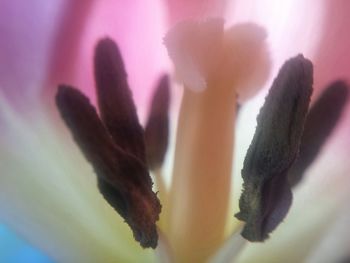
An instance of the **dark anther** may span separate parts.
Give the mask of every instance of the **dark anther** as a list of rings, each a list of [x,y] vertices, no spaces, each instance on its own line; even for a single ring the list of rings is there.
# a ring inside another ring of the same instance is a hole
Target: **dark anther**
[[[160,167],[163,163],[167,148],[168,144],[169,134],[169,107],[170,99],[169,80],[168,76],[164,75],[160,80],[152,100],[151,108],[145,129],[146,154],[147,158],[147,162],[151,170],[154,170]]]
[[[299,155],[289,171],[288,176],[291,187],[294,186],[301,181],[306,170],[313,162],[316,158],[329,137],[339,121],[348,100],[349,89],[347,84],[342,81],[336,81],[328,86],[316,102],[311,108],[308,114],[305,125],[304,131],[301,142]]]
[[[116,143],[126,151],[138,157],[141,161],[145,161],[145,149],[143,137],[143,130],[139,122],[135,106],[133,102],[132,95],[127,82],[127,76],[121,55],[115,43],[110,39],[103,39],[97,44],[95,52],[94,63],[96,87],[98,103],[101,118],[106,127]]]
[[[287,177],[288,171],[298,154],[301,138],[312,91],[313,73],[312,63],[301,55],[287,61],[282,67],[269,92],[257,118],[257,128],[251,144],[246,155],[242,172],[244,182],[243,187],[244,189],[239,202],[240,212],[235,216],[239,219],[246,222],[241,236],[251,241],[264,241],[283,219],[287,213],[292,201],[292,196]]]
[[[159,218],[161,206],[156,195],[152,190],[152,183],[145,160],[143,131],[138,121],[135,108],[130,91],[127,84],[123,62],[117,47],[112,40],[104,39],[98,43],[95,56],[95,70],[98,98],[101,115],[101,120],[95,109],[90,103],[87,97],[75,88],[64,85],[60,85],[56,97],[56,103],[63,119],[70,130],[74,139],[86,158],[92,165],[97,176],[98,189],[107,201],[125,220],[132,230],[135,238],[142,246],[155,248],[157,246],[158,236],[155,223]]]

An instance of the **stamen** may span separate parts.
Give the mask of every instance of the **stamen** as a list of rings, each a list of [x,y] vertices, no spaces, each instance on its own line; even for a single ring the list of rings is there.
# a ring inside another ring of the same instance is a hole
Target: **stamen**
[[[145,165],[134,156],[126,152],[115,143],[110,135],[103,125],[94,108],[89,101],[80,91],[68,86],[60,86],[56,98],[57,105],[63,119],[72,133],[74,139],[87,159],[92,165],[98,178],[98,185],[102,194],[109,203],[126,221],[133,230],[135,239],[140,242],[143,247],[156,247],[158,238],[155,223],[158,220],[161,207],[156,196],[152,191],[152,182]]]
[[[250,241],[264,241],[283,219],[287,213],[292,201],[292,195],[287,179],[288,170],[297,156],[312,90],[312,63],[300,55],[286,62],[282,67],[270,90],[265,102],[257,118],[257,129],[247,153],[242,171],[242,175],[244,182],[244,189],[239,202],[240,210],[236,217],[246,223],[241,235]]]
[[[288,173],[289,185],[294,186],[300,182],[306,170],[313,162],[317,157],[323,146],[334,130],[341,117],[347,102],[348,102],[349,90],[348,85],[342,81],[337,81],[329,85],[316,102],[311,108],[306,119],[305,127],[301,141],[300,152],[298,157]]]
[[[106,127],[116,143],[119,146],[124,150],[138,157],[141,161],[145,162],[145,151],[143,135],[143,130],[139,122],[135,106],[132,99],[132,95],[127,82],[127,76],[122,58],[118,48],[113,40],[106,38],[98,42],[95,53],[94,62],[96,87],[98,102],[101,118]]]
[[[98,98],[102,121],[99,118],[94,107],[90,103],[88,99],[78,90],[69,86],[60,85],[56,99],[57,105],[63,119],[72,133],[74,139],[87,159],[92,165],[95,171],[100,192],[111,206],[122,216],[132,229],[135,239],[140,242],[141,246],[154,248],[157,246],[158,236],[155,223],[159,218],[161,206],[157,197],[152,191],[152,182],[145,161],[145,151],[143,131],[138,121],[135,107],[127,84],[124,66],[118,48],[112,40],[104,39],[98,43],[95,56],[95,70]]]
[[[255,25],[249,24],[237,25],[228,30],[224,30],[224,21],[220,18],[210,18],[203,21],[189,20],[181,22],[169,31],[164,40],[170,57],[174,63],[175,71],[180,82],[184,84],[184,89],[178,121],[172,185],[169,192],[169,214],[166,218],[165,231],[168,235],[178,262],[203,262],[208,260],[222,244],[227,236],[227,228],[232,224],[226,219],[230,208],[230,198],[235,124],[237,97],[243,100],[256,93],[250,87],[261,87],[267,76],[265,69],[269,68],[268,57],[265,41],[266,34],[263,29]]]
[[[153,97],[150,111],[145,129],[145,134],[146,152],[147,162],[151,170],[154,170],[160,167],[163,163],[168,144],[169,130],[169,108],[170,100],[169,79],[167,75],[164,75],[160,80],[157,88]]]

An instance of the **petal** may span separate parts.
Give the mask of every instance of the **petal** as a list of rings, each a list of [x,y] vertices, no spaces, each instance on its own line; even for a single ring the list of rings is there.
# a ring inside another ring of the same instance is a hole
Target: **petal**
[[[0,54],[2,62],[0,66],[0,86],[12,100],[20,99],[28,104],[28,100],[42,95],[41,99],[52,104],[55,89],[59,83],[68,83],[80,87],[85,87],[93,99],[94,84],[92,70],[92,62],[93,52],[97,39],[109,35],[118,41],[121,45],[123,54],[125,54],[127,70],[131,75],[131,85],[136,91],[136,101],[141,107],[143,115],[149,100],[149,93],[145,87],[151,87],[161,72],[169,67],[166,51],[162,44],[162,40],[165,30],[165,19],[163,15],[163,6],[161,0],[145,3],[144,1],[116,2],[112,4],[107,1],[98,1],[88,0],[83,3],[64,0],[55,0],[48,3],[36,0],[28,4],[20,0],[10,1],[1,1],[1,16],[0,23],[2,31],[3,40],[0,45]],[[141,40],[144,46],[134,45]]]
[[[79,1],[69,1],[63,0],[61,10],[56,16],[57,25],[52,33],[52,42],[50,46],[50,51],[47,57],[46,79],[42,86],[43,92],[42,96],[44,100],[51,99],[56,92],[57,87],[61,82],[70,83],[74,78],[76,74],[79,50],[82,44],[85,29],[86,31],[87,22],[90,17],[94,7],[96,5],[96,1],[92,0],[88,0],[83,2]]]
[[[0,229],[0,245],[1,249],[0,260],[3,262],[29,262],[27,261],[42,263],[51,263],[52,261],[45,255],[40,251],[36,250],[23,240],[19,239],[14,233],[5,226],[1,224]]]
[[[247,242],[247,240],[242,237],[239,233],[240,232],[235,232],[227,239],[223,245],[215,254],[210,260],[209,262],[212,263],[219,263],[234,262],[239,255],[240,253],[243,249]]]
[[[350,219],[349,206],[346,200],[346,202],[338,208],[342,210],[339,214],[335,220],[335,222],[326,227],[324,236],[320,240],[316,248],[312,251],[308,257],[307,261],[308,263],[331,262],[348,262],[350,255],[349,251],[350,237],[350,233],[348,225]],[[350,198],[347,196],[347,200]]]
[[[336,79],[343,79],[348,80],[350,77],[350,60],[348,59],[350,55],[349,44],[350,46],[350,33],[346,25],[350,22],[349,12],[350,4],[348,1],[336,0],[334,1],[323,1],[324,9],[323,21],[318,25],[322,30],[320,33],[320,37],[315,48],[314,62],[316,66],[315,69],[315,84],[321,89]]]
[[[226,14],[227,19],[230,24],[246,22],[250,22],[258,24],[267,31],[269,45],[271,51],[272,60],[275,64],[275,69],[277,72],[279,65],[284,62],[286,58],[301,53],[307,57],[312,58],[323,30],[322,23],[324,17],[325,3],[328,1],[321,1],[313,0],[306,2],[302,0],[287,0],[282,2],[277,0],[264,0],[260,1],[250,0],[237,0],[229,4]]]
[[[76,74],[70,84],[84,90],[88,97],[95,101],[95,88],[93,76],[93,56],[97,40],[107,36],[117,42],[125,62],[126,71],[129,76],[128,81],[133,93],[135,104],[138,105],[138,114],[141,120],[144,119],[150,98],[150,90],[161,73],[168,71],[169,65],[168,57],[162,39],[165,34],[166,26],[165,22],[163,1],[159,0],[148,2],[140,0],[134,1],[115,1],[111,4],[110,1],[96,1],[92,12],[87,22],[85,31],[78,52],[78,56],[76,64]],[[60,80],[65,84],[69,80]],[[69,61],[69,56],[65,59]]]
[[[324,187],[318,190],[323,194],[327,192],[326,196],[331,199],[333,194],[338,197],[343,196],[342,203],[340,199],[334,205],[337,209],[333,216],[333,220],[329,222],[323,232],[324,234],[308,256],[307,262],[347,262],[349,259],[349,229],[348,225],[349,219],[349,194],[350,190],[348,157],[349,155],[349,130],[350,110],[349,105],[346,105],[344,114],[338,124],[333,136],[322,151],[321,159],[318,163],[311,167],[312,170],[306,174],[306,183],[316,180],[321,181]],[[349,22],[348,11],[350,7],[348,1],[340,1],[325,1],[326,8],[325,17],[322,26],[322,33],[315,57],[315,61],[318,66],[316,69],[316,83],[321,87],[336,78],[341,78],[347,81],[350,79],[350,70],[349,54],[350,34],[346,27]],[[329,169],[326,164],[331,166]],[[329,193],[330,189],[334,190]]]
[[[167,8],[170,24],[173,25],[178,22],[182,20],[191,18],[200,19],[210,17],[223,17],[227,1],[228,0],[208,0],[204,1],[200,0],[166,0],[167,4]]]
[[[52,1],[48,2],[39,0],[35,0],[30,2],[18,0],[11,1],[5,0],[0,2],[0,30],[1,34],[0,51],[0,88],[5,96],[11,100],[20,109],[31,110],[28,106],[38,95],[45,77],[47,62],[47,57],[49,53],[54,29],[57,25],[58,20],[53,18],[57,17],[62,8],[62,1]]]
[[[350,61],[348,58],[350,55],[349,44],[350,46],[350,34],[347,29],[347,25],[349,21],[348,11],[350,7],[348,1],[335,0],[337,1],[324,1],[325,8],[323,24],[319,24],[322,28],[320,40],[317,47],[314,60],[316,64],[315,73],[315,84],[319,86],[320,89],[326,87],[327,84],[337,79],[342,79],[348,82],[350,78]],[[349,113],[349,107],[346,107],[344,116],[339,124],[337,128],[340,130],[333,142],[337,144],[339,148],[337,150],[341,149],[350,143],[349,136],[350,118],[348,117]],[[347,162],[343,163],[346,167]],[[323,90],[319,90],[320,93]]]
[[[1,148],[1,169],[0,214],[1,220],[32,243],[41,248],[55,261],[62,262],[105,262],[109,260],[125,262],[126,261],[141,261],[154,262],[151,253],[141,249],[133,239],[130,231],[111,207],[106,203],[98,192],[93,172],[76,147],[69,146],[74,145],[67,133],[58,133],[49,115],[45,115],[42,108],[36,109],[37,118],[28,120],[18,115],[11,109],[3,98],[1,98],[0,122],[2,127]]]
[[[311,108],[307,117],[301,142],[300,150],[298,158],[289,171],[288,177],[290,185],[293,186],[299,183],[307,169],[321,152],[322,148],[333,132],[341,120],[346,104],[348,103],[349,89],[348,85],[342,81],[336,81],[328,86]]]

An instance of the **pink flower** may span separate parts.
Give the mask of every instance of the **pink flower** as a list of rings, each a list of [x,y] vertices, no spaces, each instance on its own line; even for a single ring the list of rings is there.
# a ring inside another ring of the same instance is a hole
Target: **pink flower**
[[[58,84],[65,83],[78,87],[95,104],[95,97],[92,60],[94,47],[99,39],[108,36],[117,42],[124,60],[129,82],[141,122],[145,123],[152,87],[162,73],[172,71],[172,65],[162,40],[171,26],[184,19],[201,19],[211,16],[225,17],[225,27],[244,22],[255,23],[266,30],[272,68],[265,87],[271,87],[271,81],[284,61],[301,52],[314,63],[314,101],[331,81],[349,78],[350,65],[348,61],[350,36],[347,29],[349,4],[344,0],[307,2],[300,0],[277,1],[273,0],[197,1],[154,1],[150,3],[143,1],[93,1],[75,2],[63,0],[50,1],[36,0],[29,3],[20,0],[10,1],[4,0],[0,5],[0,30],[2,37],[0,44],[0,123],[3,131],[0,137],[1,148],[0,211],[1,220],[56,260],[66,262],[113,261],[152,262],[156,258],[152,250],[142,250],[133,239],[129,228],[107,203],[98,192],[93,171],[75,145],[53,106],[53,100]],[[238,226],[232,215],[238,211],[238,200],[241,193],[241,183],[240,172],[245,154],[255,130],[256,116],[263,103],[267,88],[263,88],[257,95],[242,106],[235,128],[236,137],[233,185],[225,190],[225,202],[232,203],[227,220],[220,217],[227,226],[227,230],[224,234],[228,242],[221,237],[213,244],[203,238],[203,244],[191,243],[195,238],[194,233],[186,233],[182,245],[174,236],[182,230],[176,228],[176,223],[191,216],[187,211],[171,214],[170,227],[155,254],[164,260],[164,239],[169,239],[175,256],[194,258],[197,252],[200,259],[213,257],[217,260],[233,258],[240,262],[298,262],[302,261],[323,262],[342,260],[348,257],[349,232],[344,226],[350,216],[347,202],[350,192],[349,167],[346,162],[348,143],[348,110],[345,111],[336,129],[306,173],[304,180],[295,188],[292,208],[282,224],[271,234],[271,238],[262,244],[244,244],[238,235],[229,237]],[[188,201],[186,194],[201,192],[200,187],[209,187],[198,180],[188,190],[178,188],[185,185],[180,178],[174,191]],[[173,132],[181,96],[181,89],[174,89],[171,113]],[[173,136],[165,165],[162,170],[167,176],[171,171],[175,145]],[[203,206],[203,215],[215,219],[215,215],[207,213],[213,208]],[[215,234],[216,227],[208,230],[208,235]],[[229,175],[221,184],[230,183]],[[195,249],[203,249],[207,244],[209,249],[205,252]],[[220,201],[219,194],[213,198]],[[175,207],[173,203],[167,207]]]

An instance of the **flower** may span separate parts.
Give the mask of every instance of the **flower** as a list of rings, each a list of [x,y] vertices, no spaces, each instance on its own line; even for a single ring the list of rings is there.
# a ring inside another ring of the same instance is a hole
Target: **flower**
[[[31,26],[38,27],[29,16],[30,24],[18,20],[15,28],[10,31],[8,23],[4,24],[8,37],[0,50],[9,57],[11,68],[2,64],[1,85],[2,90],[1,121],[4,130],[1,140],[2,146],[2,189],[0,201],[3,220],[32,242],[60,261],[107,261],[111,259],[122,261],[154,261],[153,254],[150,250],[141,250],[133,240],[127,227],[97,192],[94,174],[72,141],[66,129],[58,124],[58,120],[42,104],[37,104],[40,90],[44,86],[54,87],[57,80],[79,87],[94,100],[92,78],[90,73],[91,48],[95,43],[101,29],[93,18],[101,16],[117,19],[118,23],[106,23],[107,27],[116,24],[117,38],[125,61],[130,83],[134,90],[136,104],[140,110],[141,120],[144,119],[147,97],[140,89],[145,86],[149,87],[159,74],[160,70],[168,67],[165,51],[160,44],[165,29],[152,27],[156,34],[148,33],[141,43],[149,47],[154,45],[156,52],[145,52],[136,41],[137,35],[144,36],[143,32],[136,30],[136,34],[126,34],[126,30],[133,32],[144,22],[162,21],[161,17],[128,3],[123,3],[123,10],[147,15],[147,19],[126,22],[129,16],[117,17],[106,1],[96,2],[91,1],[91,6],[84,9],[78,3],[72,10],[82,10],[79,22],[90,13],[92,19],[79,35],[80,29],[68,28],[74,32],[67,35],[61,32],[52,43],[53,22],[37,30],[44,35],[41,48],[34,48],[40,55],[27,52],[29,47],[13,40],[17,29],[21,33]],[[263,245],[249,245],[242,252],[239,260],[251,262],[256,255],[260,261],[279,261],[286,258],[297,261],[304,259],[321,238],[313,233],[322,234],[322,228],[329,224],[336,211],[346,212],[344,201],[347,196],[347,168],[345,160],[346,149],[338,150],[337,145],[347,143],[340,130],[346,131],[346,121],[342,121],[336,139],[332,139],[320,156],[321,160],[311,167],[304,183],[296,190],[293,207],[282,226],[275,231],[270,240]],[[332,80],[347,76],[346,56],[340,57],[336,54],[346,54],[348,43],[347,33],[342,25],[347,17],[343,16],[346,3],[341,1],[326,2],[312,7],[321,9],[310,13],[310,6],[301,10],[301,1],[286,2],[274,10],[275,1],[262,1],[265,8],[259,8],[254,21],[266,28],[271,42],[272,60],[275,64],[272,76],[283,60],[298,51],[313,59],[315,66],[315,87],[323,87]],[[237,163],[241,163],[252,136],[254,120],[265,94],[261,93],[242,108],[237,124],[237,141],[242,143],[237,150]],[[57,1],[55,5],[39,6],[41,18],[59,16],[58,7],[73,8],[67,1]],[[333,36],[321,41],[317,39],[285,45],[286,36],[282,30],[289,36],[294,32],[301,39],[305,39],[311,31],[322,39],[323,34]],[[250,2],[234,1],[234,19],[246,21],[245,12],[251,10]],[[299,16],[305,12],[299,22],[307,24],[306,28],[288,22],[284,28],[282,21],[284,10],[292,17],[294,9]],[[48,67],[45,57],[51,44],[56,52],[65,39],[69,44],[50,60],[54,64]],[[10,10],[27,14],[24,7],[4,1],[5,8],[0,9],[10,17]],[[319,26],[325,16],[323,11],[339,13],[334,22]],[[77,45],[80,55],[76,59],[69,51],[72,43]],[[234,180],[234,199],[238,200],[240,183]],[[15,87],[25,87],[26,96],[15,95]],[[288,243],[298,244],[290,255],[284,249]],[[346,257],[346,249],[339,249],[334,258]],[[156,61],[146,71],[142,61]],[[335,174],[333,178],[321,177],[325,170]],[[75,12],[65,20],[74,26]],[[172,21],[176,21],[183,12],[173,12]],[[22,51],[24,55],[15,57],[12,49]],[[327,185],[333,186],[334,192],[324,193]],[[160,10],[158,2],[146,8]],[[326,50],[333,45],[337,47],[334,53]],[[29,35],[29,43],[36,47],[33,37]],[[321,245],[327,248],[333,247],[324,240]],[[42,2],[37,1],[29,7],[34,9]],[[52,99],[52,90],[44,97]],[[169,1],[170,6],[181,2]],[[67,64],[64,71],[56,70]],[[80,61],[88,61],[83,68]],[[13,78],[14,69],[19,77]],[[336,160],[332,155],[335,150],[337,154]],[[140,0],[140,7],[147,7]],[[311,257],[317,261],[317,253]],[[321,201],[323,206],[314,206]],[[216,12],[226,10],[219,7]],[[51,69],[50,73],[44,72],[47,68]],[[301,212],[305,217],[300,220]],[[314,19],[314,23],[305,23]],[[327,253],[329,259],[333,253]],[[316,96],[321,92],[316,89]],[[17,109],[13,105],[22,106]],[[340,32],[339,36],[333,32]]]

